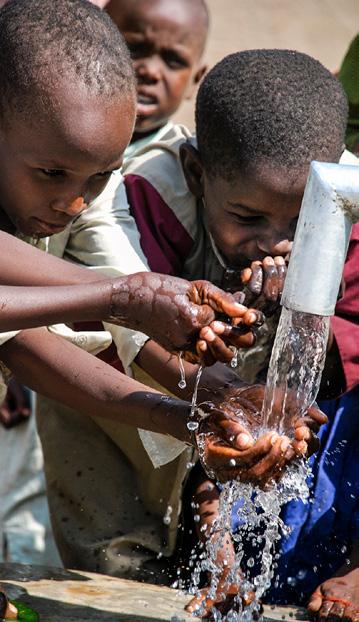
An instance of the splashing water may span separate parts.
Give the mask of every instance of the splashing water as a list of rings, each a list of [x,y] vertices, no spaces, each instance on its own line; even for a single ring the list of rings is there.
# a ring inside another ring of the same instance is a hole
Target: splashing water
[[[280,517],[281,506],[299,496],[305,503],[308,498],[308,487],[306,481],[310,471],[303,461],[297,461],[285,474],[280,482],[273,484],[269,490],[264,491],[249,484],[243,484],[238,481],[227,482],[223,487],[220,496],[219,515],[212,527],[209,538],[201,548],[192,576],[191,594],[200,596],[200,583],[203,573],[209,573],[211,578],[207,599],[215,600],[219,592],[225,594],[231,585],[237,585],[237,594],[233,599],[227,612],[223,614],[213,606],[211,612],[214,620],[218,622],[250,622],[254,619],[260,619],[260,599],[269,587],[275,574],[275,560],[273,549],[276,542],[290,531],[284,524]],[[224,548],[228,546],[228,542],[232,543],[233,557],[229,573],[223,579],[227,563],[224,559],[219,563],[218,558]],[[238,516],[241,524],[238,532],[231,534],[231,526],[233,515],[233,508],[235,504],[239,505]],[[205,611],[205,602],[197,610],[195,616],[202,617]],[[246,559],[244,552],[251,542],[252,556]],[[244,604],[251,593],[253,598],[251,604]]]
[[[203,369],[202,364],[198,369],[194,389],[191,404],[190,417],[194,417],[196,411],[197,403],[197,398],[199,383],[202,375]],[[191,431],[196,431],[199,426],[198,422],[193,420],[189,420],[187,424],[187,428]]]
[[[192,575],[191,593],[199,597],[201,576],[204,572],[210,574],[211,579],[207,598],[215,600],[219,590],[224,595],[232,584],[239,590],[230,605],[230,610],[223,614],[213,606],[211,613],[215,622],[249,622],[260,617],[260,599],[269,587],[274,576],[276,564],[273,550],[276,542],[290,531],[280,518],[281,506],[298,497],[306,503],[309,496],[307,481],[311,471],[303,460],[296,460],[285,472],[280,482],[274,482],[265,491],[248,484],[232,481],[225,484],[221,489],[219,515],[212,527],[210,536],[202,548]],[[283,308],[272,353],[266,387],[262,413],[263,428],[291,434],[293,419],[304,414],[316,398],[324,365],[329,328],[329,318],[293,311]],[[227,572],[227,561],[219,555],[229,541],[232,548],[231,569]],[[233,506],[237,502],[240,527],[234,535],[231,530]],[[252,556],[246,559],[245,551],[249,541],[252,546]],[[205,606],[204,602],[195,613],[199,618],[204,614]],[[250,604],[244,604],[252,592],[254,598]],[[204,439],[198,439],[199,453]]]
[[[293,419],[303,415],[313,403],[317,395],[325,360],[330,318],[291,310],[283,307],[272,352],[268,373],[262,413],[263,429],[274,429],[281,433],[291,434]]]

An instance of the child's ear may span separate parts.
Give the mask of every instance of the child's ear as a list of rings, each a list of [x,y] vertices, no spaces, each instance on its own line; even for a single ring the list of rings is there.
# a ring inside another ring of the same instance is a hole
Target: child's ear
[[[195,147],[188,142],[185,143],[180,146],[180,157],[185,179],[190,190],[197,198],[201,198],[203,195],[203,167],[199,152]]]
[[[187,90],[186,94],[185,99],[189,100],[193,97],[195,90],[207,71],[208,67],[206,64],[201,64],[197,69],[193,77],[190,85]]]

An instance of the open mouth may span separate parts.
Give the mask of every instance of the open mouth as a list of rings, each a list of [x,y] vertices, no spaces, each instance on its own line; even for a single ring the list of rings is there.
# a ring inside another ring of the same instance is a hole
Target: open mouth
[[[145,106],[148,105],[148,106],[152,106],[157,105],[158,101],[157,99],[158,98],[153,95],[141,93],[138,93],[137,100],[138,104]]]
[[[69,223],[63,224],[56,224],[48,223],[37,218],[34,218],[35,223],[36,233],[41,235],[52,235],[60,232],[64,230]]]
[[[159,103],[158,99],[155,95],[147,93],[139,92],[137,96],[137,118],[143,118],[150,117],[157,113]]]

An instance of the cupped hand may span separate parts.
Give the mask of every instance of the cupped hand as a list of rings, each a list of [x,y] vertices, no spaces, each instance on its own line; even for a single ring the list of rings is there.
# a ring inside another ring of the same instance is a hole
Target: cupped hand
[[[280,478],[286,465],[298,456],[308,456],[317,446],[316,432],[321,424],[326,421],[326,416],[313,406],[307,414],[294,422],[293,439],[273,431],[265,432],[255,438],[261,425],[261,415],[264,393],[264,385],[254,385],[242,388],[228,389],[227,398],[221,402],[205,402],[199,405],[199,427],[196,434],[196,438],[202,463],[208,474],[222,482],[237,478],[244,482],[249,482],[264,488],[268,482]]]
[[[232,294],[226,293],[207,281],[198,281],[190,282],[171,276],[152,273],[139,273],[127,277],[125,286],[122,279],[114,285],[111,302],[111,321],[145,332],[167,350],[171,352],[183,351],[185,358],[191,362],[198,362],[208,365],[216,361],[229,362],[233,357],[231,346],[245,341],[254,342],[252,330],[264,320],[262,314],[255,310],[249,310],[237,301]],[[216,320],[223,324],[221,336],[210,329],[204,332],[201,330],[207,328]]]
[[[318,620],[324,620],[327,622],[338,622],[341,618],[347,622],[357,622],[359,619],[359,569],[356,569],[343,576],[331,578],[319,586],[312,595],[308,604],[308,611],[315,615]]]
[[[248,306],[252,306],[262,311],[267,317],[272,316],[279,306],[287,270],[285,259],[280,256],[272,257],[268,256],[262,261],[254,261],[249,268],[244,269],[241,274],[241,280],[244,285],[243,292],[245,294],[244,303]]]

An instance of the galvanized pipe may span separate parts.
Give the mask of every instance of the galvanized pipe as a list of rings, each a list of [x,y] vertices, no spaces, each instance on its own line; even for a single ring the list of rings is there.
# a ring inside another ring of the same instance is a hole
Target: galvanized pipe
[[[281,304],[289,309],[324,316],[333,315],[336,303],[353,223],[359,220],[359,167],[328,163],[312,162],[304,194],[283,293]]]

